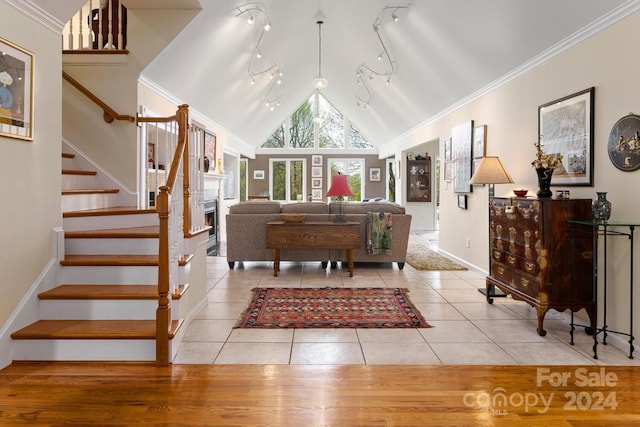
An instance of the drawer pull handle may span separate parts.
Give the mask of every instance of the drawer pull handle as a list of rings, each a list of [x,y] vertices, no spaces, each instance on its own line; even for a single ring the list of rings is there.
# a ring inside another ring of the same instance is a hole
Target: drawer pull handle
[[[508,255],[508,263],[512,265],[514,265],[516,262],[516,257],[510,255],[509,257]]]
[[[497,251],[495,251],[493,252],[495,260],[500,260],[501,256],[501,252]]]
[[[525,270],[529,272],[533,271],[535,268],[535,264],[528,262],[526,262],[525,265]]]
[[[504,275],[505,271],[504,268],[500,267],[497,269],[499,274],[502,275]]]
[[[522,278],[521,277],[521,282],[520,280],[522,287],[523,287],[528,289],[529,281],[529,280]]]

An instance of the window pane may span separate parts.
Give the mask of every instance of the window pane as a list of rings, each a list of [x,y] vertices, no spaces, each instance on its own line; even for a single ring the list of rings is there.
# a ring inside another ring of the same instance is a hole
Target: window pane
[[[282,201],[286,200],[286,161],[274,161],[272,164],[272,200],[278,200]]]
[[[320,148],[344,148],[344,116],[330,104],[325,98],[320,95],[319,100],[319,104],[320,116],[322,120],[319,127],[319,144]]]
[[[373,148],[373,145],[369,143],[367,139],[350,123],[349,126],[348,139],[348,148]]]
[[[246,160],[242,160],[241,162],[240,160],[240,201],[245,201],[247,200],[247,196],[246,192],[247,188],[247,162]]]
[[[284,134],[284,125],[281,125],[269,138],[263,145],[262,143],[262,148],[284,148],[285,144],[284,143],[285,139]]]
[[[314,127],[312,105],[310,101],[306,101],[291,117],[290,138],[290,148],[314,148]]]
[[[295,161],[290,161],[290,196],[291,200],[296,200],[300,201],[304,200],[303,185],[304,176],[303,175],[303,161],[299,160]]]

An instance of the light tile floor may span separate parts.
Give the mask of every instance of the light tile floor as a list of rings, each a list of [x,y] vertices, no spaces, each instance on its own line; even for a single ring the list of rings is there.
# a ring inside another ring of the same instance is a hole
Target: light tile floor
[[[407,264],[400,271],[395,264],[373,265],[356,265],[354,276],[350,278],[346,269],[322,270],[319,263],[282,263],[279,277],[272,277],[272,263],[246,262],[229,271],[225,257],[207,257],[208,284],[208,303],[191,323],[178,350],[174,363],[205,364],[429,364],[439,365],[460,364],[488,365],[505,364],[564,365],[640,365],[638,358],[630,360],[624,338],[598,347],[598,360],[592,358],[593,339],[580,328],[575,331],[575,346],[570,346],[568,314],[551,311],[546,314],[544,325],[548,335],[541,337],[536,333],[537,319],[535,310],[525,303],[506,298],[497,298],[491,306],[476,289],[484,286],[484,275],[477,271],[417,271]],[[248,302],[253,287],[326,287],[364,287],[371,286],[408,288],[410,298],[433,328],[400,329],[233,329],[236,321]],[[411,234],[412,241],[437,249],[437,234]]]

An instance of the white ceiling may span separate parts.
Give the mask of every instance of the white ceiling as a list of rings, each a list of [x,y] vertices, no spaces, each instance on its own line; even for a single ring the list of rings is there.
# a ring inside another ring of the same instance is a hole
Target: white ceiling
[[[272,95],[280,96],[281,106],[272,112],[263,104],[270,81],[267,76],[258,79],[255,86],[250,86],[247,65],[261,28],[259,12],[253,26],[246,24],[246,14],[239,18],[237,7],[247,3],[239,0],[199,0],[203,10],[143,72],[143,77],[155,83],[248,144],[259,147],[281,123],[313,93],[312,80],[318,73],[318,27],[316,17],[320,11],[326,19],[322,29],[322,73],[330,83],[322,93],[335,107],[347,116],[374,145],[383,146],[456,103],[520,67],[586,28],[590,28],[619,7],[639,2],[624,0],[414,0],[408,9],[397,11],[401,21],[395,23],[384,13],[380,33],[398,69],[389,86],[379,79],[369,82],[373,97],[369,108],[364,110],[356,105],[356,94],[364,95],[363,88],[356,83],[356,68],[363,62],[380,71],[388,68],[376,58],[382,50],[372,25],[385,6],[403,6],[410,3],[406,0],[266,0],[258,2],[266,8],[272,30],[265,32],[260,48],[264,56],[254,64],[254,71],[278,64],[284,73],[282,85],[273,87]],[[122,0],[126,4],[142,0]]]

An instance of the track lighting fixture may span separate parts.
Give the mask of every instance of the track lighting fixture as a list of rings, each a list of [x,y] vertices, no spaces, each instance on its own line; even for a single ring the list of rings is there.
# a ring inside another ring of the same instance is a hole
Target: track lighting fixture
[[[251,24],[254,23],[256,18],[263,17],[263,23],[262,28],[258,27],[255,46],[247,64],[247,72],[250,79],[250,84],[254,86],[257,85],[257,80],[260,76],[268,74],[271,82],[263,100],[265,107],[271,110],[280,105],[278,100],[279,96],[274,97],[272,93],[273,86],[282,84],[283,71],[277,63],[265,67],[260,69],[257,60],[261,60],[264,56],[260,46],[264,36],[271,28],[271,24],[268,15],[266,7],[261,3],[257,2],[251,2],[236,7],[236,17],[247,17],[247,22]],[[265,86],[258,86],[262,88]]]
[[[397,63],[391,56],[387,47],[380,33],[381,28],[385,22],[399,22],[398,10],[409,9],[410,3],[406,5],[392,6],[385,6],[380,12],[372,25],[373,30],[382,48],[382,52],[377,57],[378,62],[386,62],[386,69],[380,70],[368,65],[364,63],[358,66],[356,70],[356,75],[357,85],[365,88],[366,94],[356,94],[357,105],[365,110],[370,104],[373,97],[369,85],[376,77],[384,78],[386,85],[390,85],[391,81],[391,76],[397,72]],[[364,73],[368,73],[368,81],[363,78]]]

